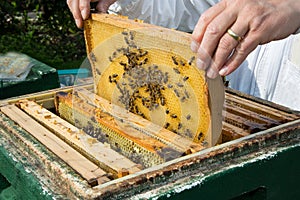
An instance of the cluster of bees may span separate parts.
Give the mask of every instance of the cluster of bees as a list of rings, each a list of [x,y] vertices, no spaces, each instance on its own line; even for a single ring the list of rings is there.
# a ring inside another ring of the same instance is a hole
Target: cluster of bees
[[[136,147],[134,148],[129,148],[125,151],[124,146],[118,144],[120,143],[121,141],[116,141],[116,139],[113,135],[113,131],[106,127],[105,130],[102,129],[94,116],[102,112],[97,108],[95,108],[93,117],[89,118],[91,119],[86,119],[85,123],[87,124],[83,125],[81,121],[83,119],[85,118],[78,116],[81,114],[79,113],[75,114],[75,122],[76,126],[82,128],[82,131],[104,144],[109,144],[110,148],[111,148],[115,151],[127,157],[134,162],[137,163],[141,164],[144,168],[150,166],[147,166],[147,162],[145,162],[145,158],[139,153],[137,153],[137,151]],[[107,133],[109,130],[110,134]],[[81,120],[78,119],[79,117]],[[122,141],[125,142],[126,144],[126,141]]]
[[[187,101],[190,97],[190,93],[186,90],[185,83],[189,80],[189,76],[183,76],[180,80],[173,84],[169,83],[170,76],[168,72],[163,72],[160,67],[154,64],[150,64],[147,56],[149,51],[140,48],[134,43],[135,33],[132,31],[126,31],[122,32],[126,46],[116,49],[108,59],[110,62],[114,62],[118,64],[123,68],[124,72],[122,75],[114,73],[108,76],[109,83],[115,84],[120,94],[118,101],[129,111],[146,118],[140,107],[141,105],[151,111],[159,107],[158,105],[165,106],[167,100],[163,94],[164,89],[169,89],[173,90],[176,96],[182,103]],[[191,129],[185,128],[176,114],[170,112],[167,108],[165,112],[171,119],[179,121],[175,128],[171,123],[167,122],[164,124],[164,128],[168,129],[174,132],[187,137],[192,138],[193,135]],[[181,68],[187,66],[191,66],[195,59],[194,55],[187,61],[182,60],[172,55],[171,62],[176,66],[172,68],[175,74],[181,75]],[[126,62],[123,58],[122,61],[116,61],[119,56],[126,56]],[[189,114],[185,116],[187,121],[191,120],[191,115]]]

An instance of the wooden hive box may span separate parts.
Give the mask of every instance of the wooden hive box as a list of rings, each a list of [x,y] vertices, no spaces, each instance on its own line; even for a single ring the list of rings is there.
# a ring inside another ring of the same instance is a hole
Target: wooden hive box
[[[129,113],[124,111],[120,108],[114,110],[110,102],[94,94],[95,84],[88,84],[56,89],[0,101],[0,172],[13,187],[17,199],[26,198],[49,199],[54,198],[63,199],[144,199],[173,197],[180,199],[195,198],[224,199],[254,197],[298,198],[300,196],[297,183],[300,164],[297,158],[300,151],[300,117],[299,113],[269,102],[260,100],[229,89],[225,93],[225,103],[222,114],[223,118],[222,141],[219,145],[203,149],[199,143],[187,142],[183,138],[165,129],[154,130],[155,125],[147,120]],[[145,166],[138,163],[139,159],[126,154],[132,146],[134,151],[140,150],[140,155],[154,160],[153,165]],[[155,141],[155,145],[145,146],[144,142],[139,143],[137,137],[130,144],[129,139],[137,132],[150,141]],[[172,153],[179,151],[185,154],[177,157],[159,157],[162,149]],[[114,134],[123,130],[122,122],[129,122],[126,126],[128,131],[122,131],[121,143]],[[103,129],[109,128],[108,133],[101,136],[98,131],[99,127]],[[60,117],[62,111],[69,122]],[[134,116],[138,118],[138,122],[133,120]],[[173,134],[171,138],[165,137]],[[146,122],[150,126],[144,126]]]

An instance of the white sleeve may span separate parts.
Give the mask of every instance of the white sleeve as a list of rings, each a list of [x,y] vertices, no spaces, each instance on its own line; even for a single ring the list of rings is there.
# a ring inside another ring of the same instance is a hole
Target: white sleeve
[[[119,6],[118,14],[127,16],[131,19],[140,19],[147,23],[149,23],[164,27],[176,29],[187,32],[192,32],[201,14],[210,7],[218,2],[220,0],[119,0],[115,3]]]
[[[271,42],[257,47],[247,58],[238,69],[226,77],[229,81],[229,86],[232,88],[251,95],[288,107],[292,109],[300,111],[300,97],[299,93],[300,89],[300,60],[299,56],[300,44],[300,34],[296,35],[292,35],[284,39]]]

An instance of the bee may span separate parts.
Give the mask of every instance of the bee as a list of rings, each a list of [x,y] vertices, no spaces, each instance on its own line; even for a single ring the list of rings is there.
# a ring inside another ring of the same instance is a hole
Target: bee
[[[178,74],[180,74],[180,72],[177,68],[173,68],[174,72]]]
[[[137,47],[137,45],[133,43],[132,43],[130,44],[129,45],[129,46],[136,49]],[[137,57],[137,59],[138,59],[138,58]]]
[[[165,98],[164,97],[160,97],[161,105],[164,106],[165,104]]]
[[[145,118],[145,117],[144,113],[139,112],[138,114],[142,117]]]
[[[169,84],[168,83],[168,88],[173,88],[173,85]]]
[[[112,83],[117,83],[116,79],[112,76],[110,74],[109,78],[109,82]]]
[[[185,90],[184,93],[187,99],[188,97],[189,99],[189,92],[188,94],[187,90]]]
[[[186,117],[187,120],[190,120],[191,119],[191,115],[189,113]]]
[[[148,58],[145,58],[142,62],[141,64],[146,64],[148,62]]]
[[[94,116],[91,118],[91,121],[96,123],[96,120]]]
[[[183,78],[183,81],[187,81],[189,78],[190,77],[186,76]]]
[[[122,91],[122,90],[119,84],[116,84],[117,89],[120,91]],[[122,82],[122,84],[123,84],[123,83]]]
[[[178,123],[178,130],[182,128],[182,123]]]
[[[166,114],[170,114],[168,113],[170,112],[167,108],[165,112]]]
[[[185,86],[181,83],[180,83],[175,84],[179,87],[182,87]]]
[[[97,74],[100,75],[101,75],[101,73],[99,69],[97,68],[95,69]]]
[[[148,51],[144,51],[140,53],[139,56],[140,57],[142,57],[148,54]]]
[[[181,66],[185,66],[185,63],[181,60],[180,59],[180,64]]]
[[[171,117],[175,119],[176,117],[177,119],[177,115],[176,114],[172,114]]]
[[[166,84],[168,81],[168,76],[166,74],[163,79],[164,84]],[[166,73],[167,73],[167,72],[166,71]]]
[[[128,70],[127,63],[125,63],[121,61],[121,62],[118,63],[122,66],[123,66],[125,71]]]
[[[167,129],[170,125],[171,124],[167,122],[164,126],[165,129]]]
[[[229,81],[227,80],[225,81],[224,82],[224,86],[227,87],[229,86]]]
[[[172,60],[175,65],[178,65],[178,63],[175,56],[172,56]]]
[[[185,135],[191,138],[192,136],[192,131],[191,133],[190,129],[186,129],[185,131]]]
[[[132,83],[129,84],[129,85],[131,89],[135,89],[136,88],[136,84]]]
[[[201,131],[198,135],[197,139],[199,140],[203,137],[203,133]]]
[[[109,58],[108,58],[110,62],[113,62],[113,59],[110,55]]]
[[[118,77],[118,74],[113,74],[112,77],[114,78]]]
[[[188,62],[188,63],[190,66],[195,59],[195,56],[192,56]]]
[[[131,44],[130,43],[127,37],[124,37],[124,39],[127,45]]]
[[[174,89],[174,91],[177,97],[180,97],[180,95],[177,89]]]
[[[184,95],[181,99],[181,102],[183,102],[187,99],[186,98]]]
[[[95,55],[92,51],[90,54],[90,55],[92,62],[97,62],[97,60]]]
[[[117,51],[117,52],[121,53],[119,52],[124,52],[125,50],[125,48],[123,46],[122,48],[118,48]]]
[[[128,35],[128,32],[124,31],[121,33],[126,36]]]
[[[134,34],[131,30],[129,33],[130,37],[130,40],[133,40],[134,38]]]

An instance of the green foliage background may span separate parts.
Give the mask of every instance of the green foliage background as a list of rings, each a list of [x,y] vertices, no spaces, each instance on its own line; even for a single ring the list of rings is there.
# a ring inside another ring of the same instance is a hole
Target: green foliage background
[[[57,69],[78,68],[86,56],[84,40],[83,35],[83,31],[77,28],[65,0],[7,0],[3,1],[0,1],[0,52],[1,54],[12,51],[24,53]]]

